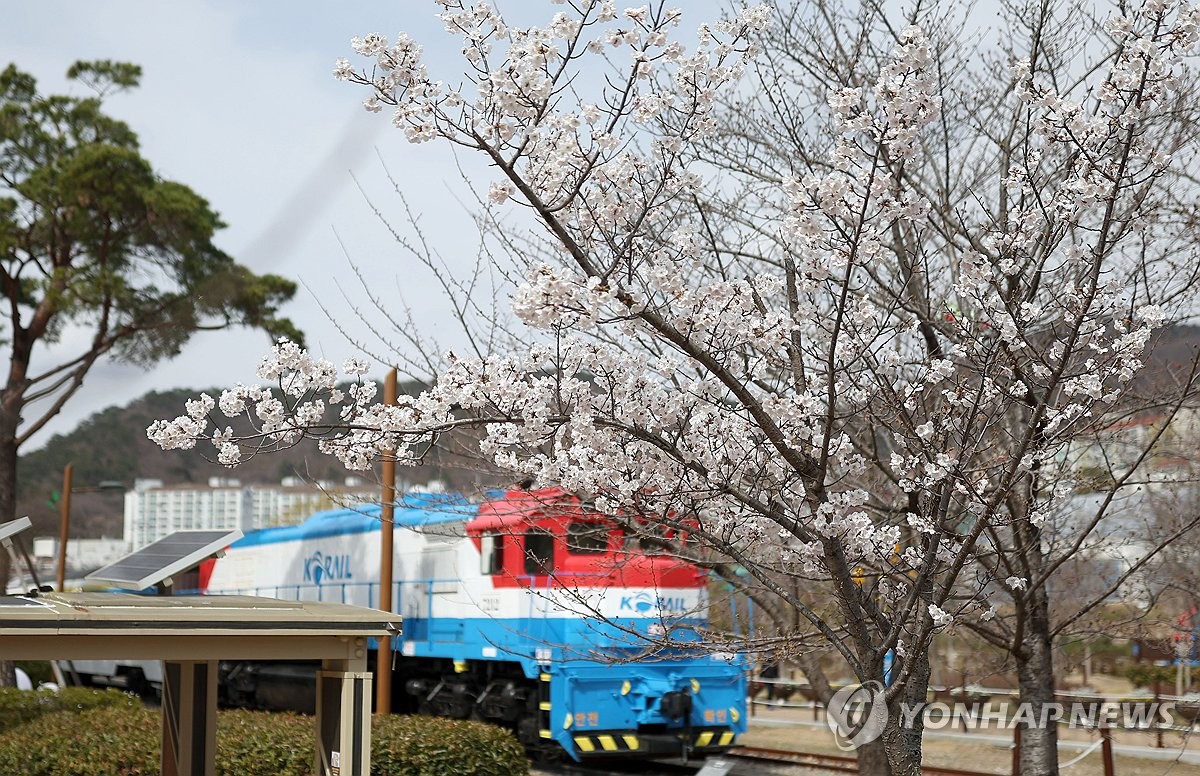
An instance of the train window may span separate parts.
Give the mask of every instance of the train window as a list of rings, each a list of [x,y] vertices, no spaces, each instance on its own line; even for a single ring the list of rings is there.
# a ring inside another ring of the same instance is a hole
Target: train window
[[[482,535],[481,540],[481,573],[487,575],[493,575],[502,571],[503,563],[504,535]]]
[[[605,526],[581,521],[574,521],[569,524],[567,534],[567,544],[569,551],[573,554],[597,554],[606,552],[608,548],[608,538],[609,530]]]
[[[664,551],[659,540],[651,538],[646,533],[636,533],[630,532],[625,535],[625,538],[623,550],[628,553],[635,554],[653,554],[665,552]]]
[[[543,532],[532,532],[525,534],[525,570],[527,574],[536,575],[546,575],[554,570],[554,538],[551,534]]]

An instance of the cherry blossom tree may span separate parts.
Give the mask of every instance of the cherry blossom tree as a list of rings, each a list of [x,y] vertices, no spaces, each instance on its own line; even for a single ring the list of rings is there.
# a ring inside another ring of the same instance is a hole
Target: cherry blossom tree
[[[447,432],[467,426],[480,430],[480,453],[505,470],[589,496],[592,505],[646,539],[705,566],[755,598],[776,626],[769,648],[798,655],[826,699],[832,690],[810,654],[815,644],[838,655],[857,682],[873,682],[892,711],[881,737],[856,750],[863,773],[919,774],[921,729],[903,727],[899,704],[926,698],[931,638],[945,628],[986,626],[1015,605],[1020,610],[1004,640],[1017,661],[1024,699],[1043,704],[1053,695],[1046,530],[1076,487],[1062,456],[1124,401],[1157,330],[1187,314],[1196,262],[1170,156],[1191,149],[1188,61],[1200,33],[1190,4],[1152,0],[1138,9],[1117,9],[1069,50],[1052,3],[1015,14],[1007,48],[972,65],[978,41],[950,11],[922,7],[897,23],[878,5],[747,9],[686,37],[680,12],[659,3],[618,11],[611,0],[570,0],[544,25],[516,24],[486,4],[439,0],[441,18],[463,52],[466,72],[446,81],[429,74],[416,41],[373,34],[352,41],[361,64],[339,59],[334,75],[366,90],[365,109],[388,113],[410,142],[441,141],[482,154],[496,174],[480,201],[493,228],[486,258],[501,275],[523,278],[510,291],[514,328],[468,355],[449,353],[427,391],[384,407],[358,359],[336,367],[282,341],[257,370],[283,393],[248,384],[190,402],[185,415],[153,424],[148,434],[166,450],[211,441],[225,464],[311,435],[350,469],[368,468],[386,452],[412,465]],[[1022,773],[1056,773],[1055,732],[1030,730],[1022,751]],[[246,414],[258,425],[255,437],[237,437],[220,419]],[[473,305],[459,298],[455,311],[466,324]],[[516,237],[508,217],[535,230]],[[360,381],[340,391],[342,373]]]
[[[956,624],[981,632],[1012,655],[1021,676],[1022,698],[1036,704],[1053,700],[1052,643],[1106,597],[1103,589],[1088,597],[1062,581],[1067,560],[1113,541],[1114,495],[1145,476],[1153,438],[1134,443],[1102,483],[1087,482],[1059,443],[1103,449],[1108,429],[1150,411],[1168,420],[1195,392],[1195,359],[1162,378],[1160,396],[1128,391],[1130,372],[1124,372],[1118,397],[1103,368],[1089,373],[1089,360],[1103,344],[1088,341],[1088,328],[1107,337],[1127,335],[1112,324],[1131,320],[1139,299],[1160,302],[1163,315],[1194,314],[1173,304],[1195,293],[1194,253],[1188,239],[1195,197],[1187,164],[1195,155],[1195,139],[1188,123],[1195,114],[1194,89],[1185,77],[1155,96],[1152,81],[1129,81],[1146,70],[1136,58],[1149,39],[1129,32],[1141,17],[1113,11],[1111,18],[1092,18],[1066,3],[1005,3],[1006,27],[996,51],[982,51],[962,33],[969,20],[948,3],[927,9],[922,24],[930,33],[939,71],[959,74],[941,83],[942,112],[920,137],[923,157],[888,166],[892,176],[928,202],[928,217],[918,230],[891,223],[883,263],[870,269],[877,305],[895,307],[924,335],[927,353],[968,345],[994,359],[990,367],[978,360],[965,374],[960,356],[952,379],[988,380],[1007,396],[970,426],[956,418],[936,449],[975,451],[976,461],[1012,461],[1030,454],[1030,443],[1044,450],[994,494],[991,514],[960,573],[963,601],[975,590],[990,590],[995,603],[981,612],[957,611]],[[796,4],[767,33],[756,73],[761,88],[732,95],[723,114],[729,119],[700,155],[720,170],[737,172],[746,183],[710,208],[712,221],[728,213],[744,234],[756,230],[761,205],[796,168],[827,174],[834,137],[801,106],[817,105],[842,91],[864,88],[887,55],[889,19],[870,3],[854,9]],[[992,258],[981,265],[1002,305],[990,308],[952,285],[979,253]],[[1055,755],[1052,725],[1024,735],[1024,772],[1051,772]],[[1122,288],[1127,305],[1089,295],[1084,277],[1059,263],[1091,252],[1077,270]],[[1057,295],[1081,290],[1096,317],[1056,317]],[[1162,160],[1177,155],[1183,165],[1137,172],[1126,157],[1150,150]],[[1179,532],[1171,531],[1142,546],[1125,573],[1133,573]],[[1065,422],[1058,408],[1081,413],[1057,440],[1039,440],[1040,424]],[[1079,209],[1082,181],[1109,176],[1103,195]],[[880,502],[899,512],[905,500],[877,486],[870,489]],[[1064,402],[1087,381],[1100,401]],[[866,435],[856,444],[870,460],[878,457],[875,439]],[[1073,494],[1081,488],[1094,493],[1086,515]],[[1051,615],[1051,582],[1057,581],[1060,617]],[[1064,85],[1056,93],[1039,92],[1038,79]],[[1119,83],[1137,86],[1115,101],[1111,90]],[[877,414],[872,432],[897,424]],[[1138,371],[1143,349],[1135,347],[1131,368]],[[1143,13],[1160,14],[1167,8],[1152,3]],[[1059,375],[1050,360],[1066,354]],[[1079,240],[1087,231],[1106,236],[1099,240]],[[986,442],[969,436],[987,428]],[[1062,113],[1030,110],[1031,103]],[[1086,72],[1108,75],[1088,81]]]

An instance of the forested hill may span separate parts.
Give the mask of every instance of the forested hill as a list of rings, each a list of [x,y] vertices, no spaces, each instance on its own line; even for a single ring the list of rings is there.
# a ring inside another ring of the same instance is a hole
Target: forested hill
[[[253,457],[232,470],[205,458],[206,454],[214,458],[212,447],[205,443],[190,451],[162,451],[146,437],[146,429],[155,419],[175,417],[183,412],[185,401],[198,395],[202,390],[183,389],[147,394],[123,407],[110,407],[87,418],[72,433],[55,435],[43,448],[20,457],[17,515],[29,514],[35,523],[35,535],[57,535],[58,508],[49,502],[61,488],[64,465],[72,462],[74,487],[82,488],[113,480],[130,487],[136,478],[155,478],[169,484],[193,483],[206,484],[212,476],[235,477],[244,484],[277,483],[284,477],[293,476],[342,482],[348,473],[335,458],[318,453],[315,443],[305,442],[285,451]],[[76,493],[72,498],[72,535],[80,537],[121,536],[123,515],[123,493]],[[397,478],[417,486],[435,478],[456,489],[495,484],[498,479],[480,472],[461,459],[443,455],[420,467],[398,469]],[[358,473],[363,479],[374,480],[375,474]],[[209,395],[219,396],[219,389],[208,389]]]
[[[185,401],[198,395],[201,390],[183,389],[150,393],[123,407],[112,407],[91,416],[69,434],[55,436],[44,447],[21,457],[18,494],[18,515],[28,514],[35,520],[36,535],[57,534],[58,508],[48,502],[61,487],[64,464],[73,462],[75,487],[93,486],[103,481],[118,481],[130,487],[136,478],[156,478],[168,484],[206,483],[211,476],[237,477],[243,484],[279,482],[283,477],[297,476],[341,482],[347,473],[335,459],[317,453],[314,443],[303,443],[289,450],[255,457],[231,470],[204,458],[213,451],[206,443],[195,450],[164,452],[146,438],[145,428],[155,419],[177,417],[184,409]],[[1176,326],[1162,332],[1143,372],[1139,376],[1137,390],[1144,392],[1160,387],[1178,386],[1189,371],[1200,339],[1200,327]],[[435,478],[453,489],[466,491],[507,482],[503,476],[481,470],[478,463],[465,457],[441,454],[420,467],[398,469],[398,477],[417,487]],[[72,505],[72,529],[75,536],[119,536],[122,530],[123,496],[119,493],[76,493]],[[420,388],[414,384],[400,388],[412,392]],[[470,438],[462,438],[457,444],[471,446]],[[218,396],[219,389],[208,389],[209,395]]]

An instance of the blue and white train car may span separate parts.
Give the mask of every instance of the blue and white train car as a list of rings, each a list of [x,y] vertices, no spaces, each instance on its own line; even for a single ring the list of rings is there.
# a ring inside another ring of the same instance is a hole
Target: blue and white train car
[[[393,603],[404,617],[403,634],[395,640],[393,709],[461,718],[477,718],[509,726],[530,748],[557,746],[576,759],[605,756],[665,756],[722,751],[745,729],[746,687],[744,665],[738,656],[705,651],[696,632],[707,619],[707,579],[699,569],[626,540],[620,527],[587,510],[576,498],[556,489],[515,490],[479,505],[446,495],[407,494],[396,508]],[[299,526],[266,529],[248,534],[205,570],[207,592],[265,595],[284,599],[331,600],[373,607],[379,605],[380,508],[376,505],[318,513]]]

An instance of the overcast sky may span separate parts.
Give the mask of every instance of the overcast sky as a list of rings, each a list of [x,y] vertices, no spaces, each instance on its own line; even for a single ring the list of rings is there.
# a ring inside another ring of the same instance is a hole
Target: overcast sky
[[[430,277],[401,254],[353,181],[356,177],[372,201],[405,227],[382,163],[418,209],[426,235],[452,266],[469,267],[478,241],[463,203],[472,200],[462,176],[483,192],[495,177],[471,154],[456,160],[444,144],[408,145],[384,114],[367,114],[361,107],[364,90],[332,79],[334,59],[352,55],[349,38],[375,30],[391,37],[403,29],[423,44],[433,77],[453,82],[462,71],[459,50],[441,28],[432,0],[247,2],[243,0],[109,0],[103,3],[59,0],[5,0],[0,28],[0,67],[8,60],[38,78],[41,93],[86,93],[85,87],[67,83],[62,75],[74,60],[103,58],[135,62],[145,69],[141,89],[109,98],[108,111],[128,121],[141,138],[143,152],[163,176],[185,183],[207,198],[228,224],[217,243],[251,270],[286,275],[303,286],[285,312],[307,335],[310,349],[338,364],[357,352],[322,310],[322,302],[337,322],[362,341],[390,325],[376,311],[360,322],[352,308],[369,306],[351,269],[351,260],[362,270],[375,294],[405,301],[428,334],[453,347],[447,306]],[[150,390],[177,387],[203,388],[255,381],[254,369],[270,345],[264,333],[237,331],[198,334],[179,357],[147,371],[110,362],[99,364],[62,414],[34,440],[31,449],[104,407],[126,404]],[[693,29],[729,4],[723,0],[686,0],[684,28]],[[541,21],[561,9],[546,2],[513,0],[499,4]]]
[[[337,363],[356,353],[322,311],[315,294],[355,336],[370,336],[337,291],[340,283],[356,305],[366,303],[338,241],[340,236],[352,261],[364,268],[376,293],[403,296],[433,331],[445,318],[444,305],[425,274],[406,264],[354,184],[352,172],[385,211],[397,209],[379,156],[422,212],[424,228],[450,260],[470,261],[475,243],[460,203],[466,195],[454,157],[437,142],[411,147],[389,123],[387,115],[362,111],[363,89],[335,81],[331,73],[336,57],[351,56],[349,38],[375,30],[391,36],[404,29],[423,42],[433,69],[456,74],[458,58],[434,16],[437,7],[425,0],[334,2],[291,0],[286,3],[192,0],[186,3],[131,0],[91,3],[44,0],[6,0],[0,32],[2,58],[37,76],[41,93],[85,93],[85,87],[67,83],[62,76],[73,60],[105,58],[135,62],[145,69],[141,89],[109,98],[108,111],[128,121],[140,136],[144,154],[163,176],[185,183],[207,198],[229,225],[217,243],[253,271],[283,274],[307,286],[284,311],[306,332],[310,348]],[[85,385],[49,430],[34,440],[34,447],[104,407],[125,404],[152,389],[224,385],[254,381],[254,368],[270,345],[264,334],[244,331],[199,334],[179,357],[148,372],[109,362],[94,369]],[[468,157],[471,175],[489,181],[486,169]]]

